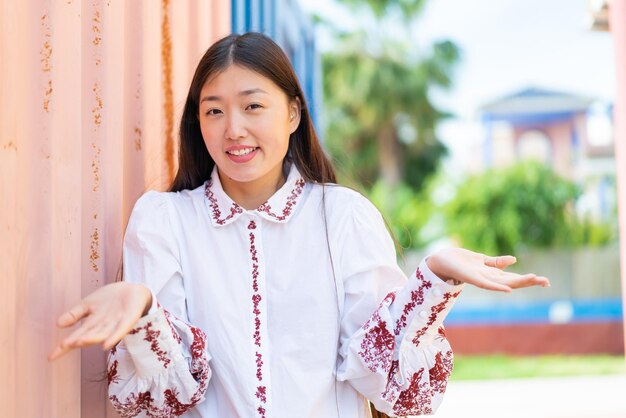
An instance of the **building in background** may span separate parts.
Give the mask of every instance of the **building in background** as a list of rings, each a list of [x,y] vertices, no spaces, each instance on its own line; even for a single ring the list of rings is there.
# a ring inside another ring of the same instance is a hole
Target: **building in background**
[[[529,289],[509,295],[486,293],[469,287],[446,320],[450,340],[457,353],[472,354],[500,353],[518,355],[551,354],[586,354],[595,353],[622,354],[624,350],[623,312],[620,283],[620,258],[616,246],[600,248],[521,250],[516,254],[521,261],[518,272],[533,271],[549,277],[552,283],[551,289]],[[535,88],[529,88],[505,96],[479,108],[485,136],[482,149],[483,169],[506,167],[523,160],[534,159],[553,169],[558,174],[578,184],[583,192],[576,206],[581,217],[590,217],[595,221],[614,222],[616,198],[616,171],[612,105],[567,93]]]
[[[534,88],[530,88],[509,95],[484,106],[480,110],[486,138],[483,144],[483,157],[486,167],[504,167],[525,159],[532,159],[542,162],[561,176],[578,184],[583,192],[577,204],[580,216],[589,216],[595,220],[607,221],[614,218],[616,198],[615,179],[616,172],[612,115],[612,105],[567,93]]]

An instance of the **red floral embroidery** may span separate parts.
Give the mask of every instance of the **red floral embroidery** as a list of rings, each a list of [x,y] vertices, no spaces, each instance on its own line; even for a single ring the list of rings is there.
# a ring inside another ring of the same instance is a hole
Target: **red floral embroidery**
[[[392,360],[387,379],[387,383],[386,387],[385,392],[382,393],[382,399],[388,402],[394,402],[396,395],[400,392],[402,388],[400,383],[397,379],[400,377],[398,372],[399,364],[399,360]]]
[[[111,364],[107,371],[107,382],[109,386],[112,383],[118,383],[119,381],[119,377],[117,373],[118,360],[114,360]]]
[[[376,321],[376,322],[380,320],[380,310],[384,307],[388,306],[394,301],[396,296],[394,292],[390,292],[381,302],[379,306],[375,312],[365,323],[361,328],[366,330],[371,326],[372,321]]]
[[[208,383],[209,375],[209,366],[205,350],[206,340],[206,335],[201,329],[190,326],[190,330],[193,335],[193,341],[190,347],[190,350],[192,358],[190,370],[195,380],[200,383],[200,387],[192,399],[194,399],[203,393]]]
[[[270,216],[279,221],[283,221],[290,215],[292,210],[304,188],[305,182],[301,177],[295,182],[295,186],[292,190],[290,195],[287,199],[285,206],[282,211],[282,215],[278,215],[273,212],[270,205],[267,201],[257,208],[258,212],[263,212]]]
[[[150,418],[169,418],[182,415],[200,401],[208,385],[210,370],[205,350],[206,336],[200,329],[183,323],[192,332],[193,340],[190,346],[190,351],[192,356],[190,369],[191,374],[198,383],[198,387],[188,403],[180,402],[178,391],[174,388],[169,388],[163,391],[163,405],[158,405],[151,391],[132,393],[122,402],[116,395],[111,395],[109,399],[116,410],[122,418],[131,418],[142,414]],[[109,384],[119,384],[117,377],[117,360],[113,360],[112,365],[108,373]],[[149,328],[151,324],[147,324],[146,327],[138,328],[130,332],[135,334],[143,329]],[[150,349],[154,351],[152,342],[146,337],[144,340],[151,342]],[[165,311],[166,317],[170,318],[169,312]],[[179,335],[174,329],[174,335]],[[152,332],[153,336],[159,332]]]
[[[366,331],[361,342],[359,354],[369,370],[373,372],[389,370],[393,356],[395,345],[395,337],[389,330],[386,322],[381,319],[380,312],[391,304],[395,299],[395,293],[391,291],[383,300],[370,319],[361,327]]]
[[[437,320],[438,314],[442,312],[450,302],[452,300],[456,299],[460,293],[460,291],[452,294],[448,292],[446,292],[443,297],[443,301],[438,304],[431,307],[431,313],[428,320],[426,325],[417,331],[415,336],[412,340],[416,347],[420,345],[421,339],[433,323]]]
[[[424,298],[425,290],[430,289],[432,286],[431,282],[425,280],[419,268],[415,272],[416,277],[420,283],[419,287],[411,292],[411,300],[405,304],[402,314],[396,322],[394,330],[394,335],[398,336],[401,332],[407,325],[407,320],[408,316],[415,307],[424,303]]]
[[[388,370],[391,363],[395,345],[395,338],[388,329],[385,321],[379,320],[376,324],[370,328],[364,336],[361,345],[361,350],[359,354],[367,366],[372,372]]]
[[[453,356],[452,351],[447,351],[445,354],[441,352],[437,353],[435,359],[435,364],[429,371],[430,385],[434,391],[439,393],[444,394],[446,389],[448,380],[453,368]]]
[[[167,356],[167,352],[161,349],[158,344],[158,338],[160,335],[160,331],[152,329],[152,322],[148,322],[145,326],[136,328],[130,331],[129,334],[133,335],[138,333],[143,330],[145,334],[144,340],[150,343],[150,348],[152,352],[156,355],[158,360],[162,362],[164,366],[164,369],[168,367],[171,361]]]
[[[178,399],[178,391],[175,389],[168,389],[164,391],[165,403],[169,410],[171,414],[175,416],[179,416],[183,414],[189,408],[188,404],[181,403]]]
[[[169,417],[163,409],[157,408],[153,405],[154,401],[149,391],[139,392],[138,394],[132,393],[127,397],[126,402],[122,402],[114,395],[110,396],[110,399],[115,409],[122,418],[132,418],[142,413],[145,413],[147,417],[154,418],[158,417],[161,418]]]
[[[265,414],[266,412],[265,408],[264,408],[261,406],[260,405],[257,409],[258,412],[260,417],[263,418],[267,417],[266,416]]]
[[[223,218],[217,201],[211,189],[213,183],[211,178],[205,183],[205,195],[209,201],[212,211],[212,216],[215,222],[219,225],[223,225],[229,220],[238,214],[243,213],[243,208],[234,202],[232,204],[230,208],[230,212],[227,216]]]
[[[256,352],[256,368],[257,366],[256,376],[258,381],[261,382],[263,377],[262,374],[262,368],[263,364],[262,355],[258,352]]]
[[[394,413],[399,416],[412,415],[423,415],[432,414],[431,401],[433,393],[428,381],[422,381],[422,377],[424,370],[422,367],[418,372],[414,373],[410,381],[409,387],[405,390],[401,392],[393,408]]]
[[[258,259],[255,242],[255,236],[254,231],[257,227],[255,221],[251,221],[248,225],[250,245],[250,254],[252,262],[252,287],[253,291],[252,300],[252,310],[254,314],[254,326],[253,339],[256,346],[261,347],[261,312],[259,306],[263,298],[259,293],[259,287],[258,280],[259,272]],[[266,410],[264,406],[267,401],[266,386],[261,385],[257,387],[256,396],[260,403],[257,409],[260,417],[265,417]],[[263,356],[259,351],[255,352],[256,377],[261,384],[263,380],[262,366],[263,368]]]
[[[255,395],[258,399],[260,399],[262,403],[266,403],[266,387],[264,386],[258,386],[257,389],[257,391]]]
[[[165,316],[169,326],[172,332],[172,334],[175,340],[180,344],[181,344],[181,338],[177,332],[176,331],[171,321],[171,317],[170,319],[171,314],[166,310],[164,310]]]

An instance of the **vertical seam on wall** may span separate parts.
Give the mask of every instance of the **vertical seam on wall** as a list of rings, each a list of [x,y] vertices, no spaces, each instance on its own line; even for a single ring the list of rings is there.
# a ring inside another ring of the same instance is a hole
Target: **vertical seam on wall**
[[[174,119],[172,79],[172,44],[170,32],[169,15],[169,0],[162,0],[162,37],[161,48],[163,75],[164,113],[166,125],[165,128],[165,158],[168,178],[167,184],[174,178],[174,141],[173,137]]]

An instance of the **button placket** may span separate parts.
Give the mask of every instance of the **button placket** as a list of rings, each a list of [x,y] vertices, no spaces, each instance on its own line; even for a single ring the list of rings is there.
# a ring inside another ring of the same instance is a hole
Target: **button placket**
[[[269,392],[269,383],[270,379],[268,363],[267,348],[269,342],[267,336],[267,309],[266,296],[264,259],[262,249],[261,229],[262,221],[251,214],[247,226],[250,245],[252,300],[253,326],[252,341],[254,353],[255,377],[254,395],[256,416],[262,418],[269,416],[268,412],[270,403]]]

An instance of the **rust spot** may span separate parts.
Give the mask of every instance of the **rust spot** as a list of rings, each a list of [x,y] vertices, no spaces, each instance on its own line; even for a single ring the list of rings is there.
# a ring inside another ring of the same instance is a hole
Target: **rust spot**
[[[40,19],[43,30],[44,41],[40,53],[41,71],[49,74],[52,68],[51,63],[52,52],[53,52],[50,41],[51,35],[51,31],[47,19],[47,14],[43,14]],[[46,88],[44,93],[43,106],[44,111],[48,113],[52,91],[52,83],[51,79],[48,79]]]
[[[95,221],[97,218],[97,213],[94,213],[93,218]]]
[[[49,105],[51,98],[51,97],[53,90],[52,85],[52,81],[48,79],[48,85],[45,91],[45,97],[43,103],[43,108],[47,113],[49,110]]]
[[[173,87],[172,89],[172,43],[170,34],[169,13],[169,0],[162,0],[163,17],[162,22],[162,40],[161,44],[162,52],[163,81],[164,99],[164,113],[166,125],[165,134],[165,158],[167,166],[169,178],[167,182],[171,181],[174,175],[174,140],[173,136],[174,120]]]
[[[93,186],[92,190],[93,192],[97,192],[99,185],[100,178],[99,175],[99,166],[100,162],[99,158],[101,151],[101,149],[94,144],[92,144],[92,148],[94,149],[95,153],[91,166],[92,166],[93,180]]]
[[[100,14],[99,10],[95,10],[93,19],[92,20],[93,24],[92,26],[92,30],[94,33],[94,38],[92,42],[94,46],[98,46],[101,42],[102,38],[99,35],[101,34],[99,26],[100,22]]]
[[[98,252],[99,246],[99,241],[98,228],[94,228],[94,232],[91,235],[90,252],[90,256],[89,256],[91,263],[92,270],[97,273],[99,270],[97,263],[97,261],[100,257]]]
[[[51,33],[49,25],[47,22],[47,14],[43,14],[41,18],[41,25],[44,31],[43,35],[46,38],[40,51],[40,59],[42,66],[42,72],[50,72],[51,68],[50,61],[52,53],[52,48],[49,40],[51,37]]]
[[[103,103],[102,99],[100,95],[100,90],[99,85],[96,81],[92,89],[95,95],[95,107],[91,110],[94,118],[94,124],[96,128],[100,126],[102,117],[101,116],[101,111],[103,108]]]
[[[134,140],[135,145],[135,149],[136,151],[140,151],[142,149],[142,145],[141,141],[142,139],[141,134],[142,136],[142,131],[139,127],[135,127],[134,131],[136,135],[135,142]]]
[[[8,143],[3,145],[3,149],[8,150],[12,149],[16,151],[17,151],[17,147],[15,143],[13,141],[9,141]]]

